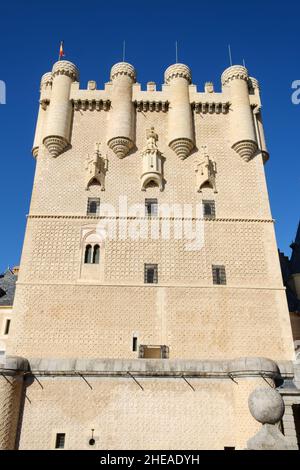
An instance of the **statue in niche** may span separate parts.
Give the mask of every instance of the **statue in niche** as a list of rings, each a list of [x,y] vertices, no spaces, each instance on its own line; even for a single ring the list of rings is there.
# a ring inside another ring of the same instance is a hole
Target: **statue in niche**
[[[105,191],[105,176],[108,169],[108,161],[107,157],[102,157],[100,150],[100,143],[95,143],[95,150],[92,156],[88,156],[86,168],[86,191],[93,185],[98,185],[101,187],[101,191]]]
[[[202,192],[202,188],[211,188],[217,194],[216,181],[216,173],[217,175],[216,165],[215,161],[211,158],[209,156],[207,152],[207,147],[202,145],[203,152],[202,156],[195,161],[196,165],[196,170],[195,168],[196,176],[196,186],[197,192]]]
[[[163,159],[162,155],[157,146],[158,136],[155,132],[154,127],[150,127],[152,128],[146,130],[146,135],[147,143],[142,152],[142,156],[143,166],[141,178],[141,190],[146,191],[147,188],[154,187],[158,187],[162,192],[163,188]]]

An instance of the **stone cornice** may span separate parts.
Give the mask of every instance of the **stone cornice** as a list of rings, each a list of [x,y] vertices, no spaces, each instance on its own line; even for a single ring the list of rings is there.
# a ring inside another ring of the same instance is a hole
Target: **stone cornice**
[[[125,62],[121,62],[114,65],[111,70],[110,78],[112,81],[116,78],[121,75],[126,75],[130,77],[135,83],[136,79],[136,73],[134,67],[130,64]]]
[[[53,79],[52,74],[51,72],[47,72],[41,77],[40,88],[47,86],[52,86]]]
[[[218,378],[232,380],[245,377],[282,378],[293,378],[293,372],[288,374],[282,373],[274,360],[262,357],[245,357],[234,359],[221,359],[217,360],[207,359],[197,360],[181,359],[129,359],[83,358],[72,357],[68,358],[29,358],[30,372],[24,367],[26,359],[7,356],[6,363],[1,366],[0,372],[5,375],[11,375],[12,368],[6,367],[12,363],[14,367],[13,371],[34,376],[76,377],[80,379],[85,376],[96,377],[100,376],[109,377],[126,377],[130,380],[136,377],[172,377],[181,379],[185,377],[194,378]],[[19,363],[21,369],[17,369]]]
[[[139,100],[134,102],[134,103],[138,112],[145,112],[149,111],[151,112],[155,111],[157,112],[161,111],[164,112],[168,111],[169,103],[168,101],[159,101],[143,100]]]
[[[230,81],[237,79],[248,81],[249,76],[248,75],[248,70],[243,66],[239,65],[235,65],[228,68],[224,71],[221,77],[222,86],[223,86],[227,85]]]
[[[166,69],[164,77],[165,77],[165,83],[168,84],[175,78],[183,78],[187,80],[189,84],[190,84],[192,80],[191,71],[188,66],[184,64],[177,63],[170,66]]]
[[[111,101],[109,99],[105,100],[99,99],[72,99],[73,106],[75,111],[80,110],[86,111],[87,110],[94,110],[98,111],[102,110],[107,111],[109,110],[111,105]]]
[[[76,66],[72,63],[68,61],[62,60],[60,60],[55,63],[52,69],[52,76],[54,77],[57,75],[65,75],[76,81],[80,80],[79,79],[79,72]]]
[[[192,103],[192,107],[195,111],[196,113],[209,114],[224,114],[228,113],[230,106],[230,102],[216,102],[212,101],[214,102],[194,102]]]

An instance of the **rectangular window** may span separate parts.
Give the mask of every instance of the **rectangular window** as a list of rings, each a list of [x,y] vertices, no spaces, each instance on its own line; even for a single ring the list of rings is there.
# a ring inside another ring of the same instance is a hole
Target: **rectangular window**
[[[145,199],[145,215],[149,217],[158,215],[158,203],[157,199]]]
[[[143,358],[148,359],[146,358],[159,359],[168,359],[169,357],[169,347],[165,345],[140,345],[139,348],[139,358]]]
[[[88,198],[87,209],[87,215],[99,216],[100,206],[100,198]]]
[[[135,336],[133,336],[132,345],[132,351],[137,351],[137,337]]]
[[[7,319],[5,325],[4,335],[8,335],[10,327],[10,324],[11,320],[9,319]]]
[[[158,281],[158,265],[156,264],[145,264],[144,267],[144,283],[157,283]]]
[[[60,449],[64,448],[65,444],[65,433],[57,433],[56,436],[55,448]]]
[[[209,200],[204,200],[202,201],[203,207],[203,217],[206,218],[214,219],[215,217],[215,201]]]
[[[212,266],[213,284],[221,285],[225,285],[226,283],[226,277],[225,266],[220,266],[214,265]]]

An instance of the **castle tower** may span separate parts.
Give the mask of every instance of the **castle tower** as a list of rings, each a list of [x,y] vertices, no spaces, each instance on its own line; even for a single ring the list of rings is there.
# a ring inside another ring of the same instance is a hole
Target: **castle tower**
[[[222,73],[222,81],[223,93],[228,93],[232,106],[230,122],[232,148],[246,161],[250,160],[255,154],[258,147],[255,132],[253,118],[250,105],[249,92],[249,78],[247,68],[240,66],[231,66]]]
[[[46,126],[45,133],[43,137],[43,142],[52,157],[56,157],[65,150],[70,143],[70,137],[72,117],[72,105],[70,97],[71,84],[76,80],[78,80],[78,72],[76,66],[68,61],[59,61],[54,64],[52,71],[52,87]]]
[[[263,132],[259,83],[241,66],[230,67],[222,76],[222,91],[218,93],[210,82],[201,90],[191,83],[191,70],[184,64],[175,64],[167,68],[161,92],[152,81],[145,91],[137,81],[133,65],[122,62],[111,67],[110,81],[100,90],[92,80],[86,88],[78,82],[79,73],[75,64],[60,60],[42,79],[39,115],[33,149],[36,160],[36,170],[17,286],[6,362],[0,365],[0,370],[9,380],[9,373],[26,387],[26,401],[24,387],[9,391],[8,382],[2,384],[6,391],[0,396],[0,408],[19,410],[19,433],[12,416],[8,421],[1,444],[3,448],[38,449],[113,449],[118,448],[221,449],[228,447],[243,449],[260,428],[248,410],[248,395],[268,381],[275,388],[280,382],[291,407],[299,395],[296,388],[290,393],[288,386],[297,378],[288,310],[281,276],[264,172],[267,150]]]
[[[126,62],[116,63],[112,68],[111,73],[112,90],[111,95],[112,103],[113,103],[111,115],[109,117],[109,136],[108,145],[119,158],[124,158],[133,147],[134,145],[134,106],[132,100],[132,86],[136,79],[134,67]]]
[[[165,73],[165,82],[169,87],[170,105],[168,115],[168,135],[169,145],[174,152],[178,155],[180,159],[185,159],[194,147],[193,124],[192,110],[191,109],[189,94],[189,85],[191,82],[191,74],[190,70],[186,65],[177,63],[168,67]]]

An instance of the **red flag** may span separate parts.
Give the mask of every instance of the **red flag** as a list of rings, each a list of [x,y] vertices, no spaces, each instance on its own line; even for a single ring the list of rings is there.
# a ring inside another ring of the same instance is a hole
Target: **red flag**
[[[63,57],[65,56],[64,51],[64,47],[63,49],[64,44],[62,40],[60,44],[59,55],[59,60]]]

